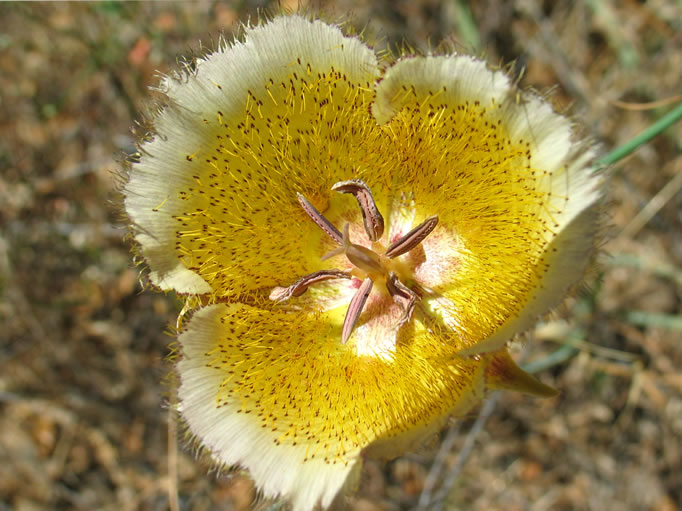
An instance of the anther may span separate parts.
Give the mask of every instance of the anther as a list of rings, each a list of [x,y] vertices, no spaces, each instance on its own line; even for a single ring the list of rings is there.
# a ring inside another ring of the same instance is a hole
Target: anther
[[[361,209],[365,229],[369,239],[376,242],[383,235],[384,227],[384,219],[377,207],[370,189],[365,182],[360,179],[353,179],[335,183],[331,189],[341,193],[350,193],[355,197]]]
[[[297,193],[298,200],[303,209],[316,224],[335,241],[340,245],[343,243],[343,237],[336,227],[319,212],[301,193]]]
[[[373,286],[373,282],[371,278],[365,278],[362,283],[351,300],[344,321],[342,329],[341,343],[346,344],[358,319],[362,312],[365,304],[369,296]]]
[[[300,296],[306,292],[309,286],[323,281],[340,278],[349,279],[352,277],[350,273],[339,270],[331,269],[333,270],[321,270],[302,277],[293,284],[287,287],[274,287],[270,294],[269,298],[274,301],[281,302],[286,300],[292,297],[296,297]]]
[[[418,294],[401,282],[398,278],[395,273],[391,272],[386,282],[387,288],[391,296],[396,303],[402,306],[403,310],[403,315],[399,322],[399,326],[402,326],[410,320],[418,300],[420,298]]]
[[[421,224],[414,228],[390,245],[385,252],[385,256],[392,259],[410,251],[422,242],[435,228],[438,223],[438,216],[433,216],[428,218]]]

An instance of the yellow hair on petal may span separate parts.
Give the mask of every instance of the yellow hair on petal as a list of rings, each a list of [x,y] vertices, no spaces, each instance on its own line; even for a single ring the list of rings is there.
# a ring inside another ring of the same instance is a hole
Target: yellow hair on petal
[[[306,459],[323,459],[329,463],[346,463],[350,454],[354,454],[376,440],[398,439],[412,431],[427,431],[430,424],[444,420],[460,402],[474,404],[482,391],[484,363],[478,358],[454,358],[448,355],[450,349],[424,330],[389,360],[366,356],[358,357],[338,342],[339,332],[321,315],[272,312],[266,315],[252,307],[232,305],[220,317],[220,326],[212,348],[203,354],[205,367],[223,375],[215,396],[215,408],[238,407],[238,413],[247,414],[269,434],[276,445],[305,445]]]

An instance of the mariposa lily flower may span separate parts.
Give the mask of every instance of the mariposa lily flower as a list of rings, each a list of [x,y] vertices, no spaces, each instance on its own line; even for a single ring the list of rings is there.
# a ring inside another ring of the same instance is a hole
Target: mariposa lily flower
[[[291,14],[245,30],[243,41],[226,44],[196,62],[193,68],[161,82],[167,99],[131,168],[123,193],[138,249],[148,264],[150,281],[161,290],[175,290],[193,313],[179,335],[179,410],[190,431],[221,465],[247,468],[263,495],[289,498],[297,511],[329,506],[341,490],[354,487],[364,456],[396,456],[440,429],[449,417],[466,413],[491,389],[507,388],[544,396],[555,392],[521,370],[507,353],[507,342],[560,303],[581,278],[594,253],[601,183],[590,167],[595,151],[575,138],[571,124],[540,97],[516,91],[506,74],[466,55],[403,57],[382,63],[368,46],[328,24]]]

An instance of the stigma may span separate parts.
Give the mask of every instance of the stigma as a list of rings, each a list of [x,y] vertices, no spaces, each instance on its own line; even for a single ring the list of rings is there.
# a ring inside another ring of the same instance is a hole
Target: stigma
[[[300,296],[313,284],[332,279],[357,279],[361,281],[348,306],[341,332],[341,343],[346,344],[350,338],[356,325],[375,286],[382,286],[390,296],[403,310],[403,314],[397,321],[396,328],[400,328],[411,320],[414,311],[421,297],[419,289],[409,285],[411,280],[401,267],[395,264],[394,260],[416,248],[438,225],[438,216],[431,216],[386,247],[380,242],[384,232],[384,220],[376,204],[370,189],[365,182],[359,179],[338,182],[331,187],[332,191],[353,194],[361,210],[364,228],[367,238],[371,243],[372,249],[352,242],[350,238],[350,225],[345,223],[343,233],[318,211],[306,197],[298,192],[297,196],[299,203],[309,218],[339,246],[321,257],[322,261],[343,254],[349,263],[349,269],[322,270],[303,276],[289,286],[273,288],[269,296],[272,301],[281,302]]]

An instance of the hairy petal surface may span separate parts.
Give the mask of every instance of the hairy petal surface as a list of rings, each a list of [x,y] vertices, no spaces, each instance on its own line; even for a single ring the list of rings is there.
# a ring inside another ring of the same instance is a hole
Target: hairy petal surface
[[[359,465],[361,452],[367,448],[375,455],[391,455],[417,443],[427,435],[437,430],[452,413],[463,414],[482,398],[485,381],[485,367],[492,358],[471,358],[453,357],[446,343],[425,331],[417,332],[411,340],[390,359],[358,355],[339,343],[338,331],[331,328],[323,315],[282,312],[263,313],[261,309],[241,304],[206,306],[196,313],[179,339],[183,349],[183,359],[177,364],[181,380],[179,392],[180,408],[190,428],[203,442],[219,462],[247,468],[266,495],[289,495],[299,510],[311,509],[317,501],[326,506],[343,485],[350,472]]]
[[[389,68],[378,87],[373,113],[384,128],[407,142],[397,145],[404,163],[396,172],[396,182],[408,183],[418,219],[437,213],[441,219],[438,228],[406,261],[413,269],[416,282],[426,289],[424,302],[429,312],[457,334],[457,348],[473,353],[498,350],[515,334],[521,332],[562,301],[568,290],[580,280],[591,259],[594,243],[600,180],[591,174],[592,150],[572,143],[570,123],[537,98],[518,97],[504,73],[487,70],[486,65],[467,56],[405,58]]]
[[[336,27],[292,16],[277,18],[266,25],[246,30],[245,42],[226,45],[196,63],[196,71],[182,77],[165,79],[162,87],[168,98],[168,105],[154,122],[159,135],[144,145],[144,154],[134,167],[124,191],[126,209],[134,224],[135,236],[150,267],[152,282],[163,289],[173,289],[182,293],[209,293],[230,296],[277,284],[273,276],[291,280],[310,270],[320,257],[309,248],[329,242],[307,218],[296,201],[296,191],[305,192],[320,210],[325,211],[328,205],[320,193],[358,168],[372,167],[377,156],[356,151],[354,160],[339,161],[338,156],[362,145],[373,84],[378,72],[374,54],[357,39],[345,37]]]

